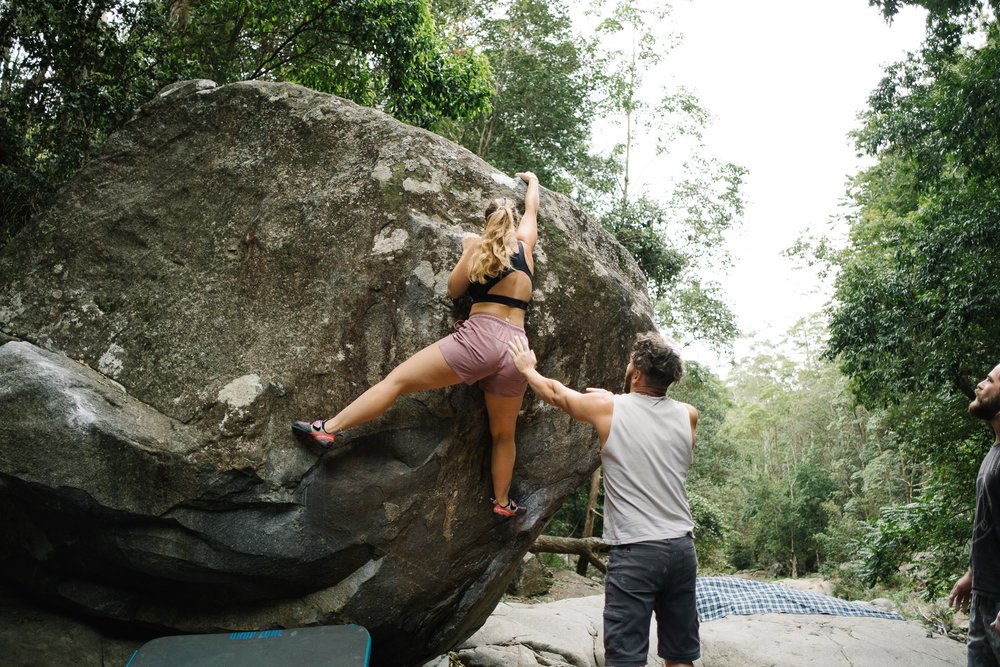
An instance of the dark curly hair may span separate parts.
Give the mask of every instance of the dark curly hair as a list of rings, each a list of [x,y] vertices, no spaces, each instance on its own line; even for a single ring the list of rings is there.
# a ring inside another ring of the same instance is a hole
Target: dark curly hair
[[[648,378],[650,382],[665,389],[674,383],[680,380],[683,375],[683,363],[679,353],[655,331],[638,334],[632,350],[631,357],[634,368],[640,371]]]

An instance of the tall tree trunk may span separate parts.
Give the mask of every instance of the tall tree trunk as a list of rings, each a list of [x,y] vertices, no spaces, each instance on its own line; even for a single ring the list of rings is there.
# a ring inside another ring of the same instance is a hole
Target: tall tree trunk
[[[594,519],[596,511],[596,506],[601,484],[601,468],[599,467],[592,473],[585,520],[583,531],[583,538],[593,537]],[[578,560],[576,572],[581,576],[585,576],[587,572],[588,562],[587,558],[582,554]]]
[[[797,560],[794,533],[790,536],[791,538],[791,578],[797,578]]]
[[[629,201],[629,188],[630,166],[633,128],[632,128],[635,92],[635,63],[636,59],[634,33],[633,40],[631,57],[632,57],[630,73],[629,88],[630,92],[628,101],[626,107],[626,140],[624,162],[624,171],[622,193],[622,199],[623,211],[627,208]]]
[[[509,75],[511,54],[511,44],[515,43],[515,34],[521,30],[520,14],[516,14],[515,19],[507,22],[507,39],[505,40],[499,69],[503,74],[495,79],[494,100],[502,93],[506,86],[506,79]],[[480,134],[477,155],[485,158],[490,148],[499,119],[499,112],[494,104],[494,109],[484,123]]]

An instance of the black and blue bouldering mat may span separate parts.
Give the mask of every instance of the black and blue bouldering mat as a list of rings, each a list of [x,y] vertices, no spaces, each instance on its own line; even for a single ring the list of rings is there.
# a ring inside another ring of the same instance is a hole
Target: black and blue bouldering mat
[[[124,667],[368,667],[372,640],[366,629],[357,625],[341,625],[218,634],[171,636],[154,639],[141,646]]]

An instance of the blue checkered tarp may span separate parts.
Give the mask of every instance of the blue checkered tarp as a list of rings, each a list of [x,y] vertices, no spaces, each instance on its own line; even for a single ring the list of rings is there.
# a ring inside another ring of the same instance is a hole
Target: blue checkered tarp
[[[712,621],[730,615],[744,615],[770,613],[816,614],[862,617],[874,617],[903,621],[903,616],[879,609],[865,602],[851,602],[820,594],[788,588],[780,585],[733,577],[698,577],[696,581],[696,601],[699,618],[703,622]]]

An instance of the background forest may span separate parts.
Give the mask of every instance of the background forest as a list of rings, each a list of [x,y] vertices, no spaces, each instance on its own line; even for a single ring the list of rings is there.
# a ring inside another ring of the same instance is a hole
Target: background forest
[[[854,140],[872,164],[851,182],[847,243],[815,238],[792,249],[806,262],[821,264],[836,287],[831,305],[787,332],[788,346],[761,346],[723,379],[695,360],[674,395],[697,406],[701,415],[696,460],[689,482],[703,570],[754,570],[794,576],[821,571],[850,593],[886,583],[935,597],[945,594],[967,563],[976,469],[993,435],[965,413],[975,384],[1000,360],[1000,295],[994,287],[1000,251],[1000,36],[995,3],[969,0],[870,0],[888,21],[906,3],[929,10],[926,41],[920,50],[888,68],[859,120]],[[7,0],[0,5],[0,247],[21,230],[101,143],[161,87],[178,79],[207,78],[222,83],[254,78],[292,81],[369,105],[458,142],[505,172],[535,170],[544,185],[574,197],[630,250],[646,274],[662,328],[675,340],[725,348],[741,333],[718,285],[704,278],[728,265],[722,238],[741,216],[743,168],[711,155],[700,139],[709,114],[686,89],[659,88],[649,73],[670,55],[669,6],[632,0],[597,2],[587,10],[556,1],[410,0]],[[634,155],[639,149],[671,155],[679,169],[657,178],[656,192],[638,185]],[[588,488],[581,488],[559,513],[547,532],[580,536],[585,529]],[[610,148],[595,149],[596,132],[617,137]]]

